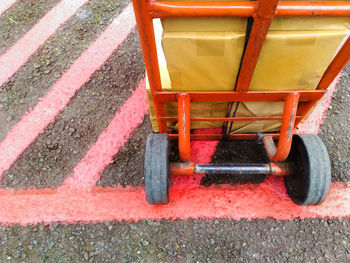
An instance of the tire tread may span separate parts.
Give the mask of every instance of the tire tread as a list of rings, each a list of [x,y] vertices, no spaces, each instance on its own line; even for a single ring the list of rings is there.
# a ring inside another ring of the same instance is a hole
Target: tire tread
[[[167,204],[169,200],[169,161],[168,157],[169,143],[169,138],[168,134],[150,134],[147,138],[145,156],[144,171],[145,189],[147,202],[150,204]]]
[[[302,143],[306,154],[305,159],[305,164],[308,168],[307,175],[307,182],[304,183],[307,184],[306,196],[304,200],[301,200],[296,197],[290,192],[288,190],[288,179],[285,178],[285,182],[288,193],[291,198],[293,202],[299,205],[316,205],[320,204],[324,201],[328,194],[331,182],[331,165],[328,152],[326,147],[322,141],[321,138],[315,135],[307,134],[302,134],[298,135],[293,135],[296,137],[292,139],[297,141],[293,143]]]

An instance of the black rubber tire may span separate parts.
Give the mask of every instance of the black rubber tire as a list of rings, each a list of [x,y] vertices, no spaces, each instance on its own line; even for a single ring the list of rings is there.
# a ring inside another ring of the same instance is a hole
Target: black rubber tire
[[[147,139],[145,154],[144,173],[145,190],[147,202],[154,205],[159,204],[167,204],[169,201],[169,176],[170,172],[169,165],[169,138],[168,134],[150,134]]]
[[[295,170],[293,174],[285,177],[284,178],[285,185],[289,196],[293,202],[299,205],[316,205],[320,204],[324,201],[328,194],[331,182],[331,165],[328,152],[321,138],[315,135],[301,134],[303,135],[294,135],[290,155],[289,153],[288,161],[294,162],[295,166]]]

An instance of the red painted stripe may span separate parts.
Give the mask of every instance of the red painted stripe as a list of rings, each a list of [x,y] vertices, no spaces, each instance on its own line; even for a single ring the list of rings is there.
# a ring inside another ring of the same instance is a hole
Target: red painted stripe
[[[329,196],[321,206],[309,207],[300,207],[293,204],[289,199],[283,184],[283,178],[270,177],[259,185],[215,186],[207,188],[198,185],[200,179],[192,181],[193,177],[181,177],[188,178],[184,181],[174,177],[176,183],[170,190],[170,204],[166,206],[148,206],[145,199],[143,187],[131,188],[104,188],[96,187],[91,190],[80,186],[87,182],[90,186],[99,178],[98,174],[127,139],[117,134],[121,128],[122,133],[130,137],[131,130],[118,127],[117,123],[123,122],[135,128],[137,124],[129,120],[129,115],[124,115],[126,119],[121,118],[124,106],[135,104],[136,98],[142,98],[144,92],[142,83],[122,108],[110,125],[101,135],[98,140],[74,171],[73,179],[56,190],[49,189],[14,192],[10,190],[0,190],[0,223],[7,224],[17,223],[24,225],[29,223],[34,224],[40,222],[48,223],[58,221],[69,223],[82,222],[98,222],[108,220],[124,220],[194,218],[204,217],[209,218],[218,217],[216,218],[226,217],[234,219],[249,218],[265,218],[270,217],[281,220],[297,218],[332,217],[345,217],[350,216],[350,188],[340,184],[333,184]],[[216,146],[213,142],[206,144],[208,142],[193,142],[191,149],[193,153],[193,161],[202,162],[209,162]],[[113,134],[120,140],[111,141]],[[130,108],[129,112],[140,109],[136,108]],[[202,130],[197,132],[208,132],[208,130]],[[102,154],[106,154],[106,161]],[[143,94],[136,93],[143,91]],[[93,172],[88,170],[93,168]]]
[[[281,220],[293,219],[297,217],[302,218],[325,217],[345,217],[350,216],[350,188],[339,184],[333,184],[328,198],[322,205],[313,207],[302,207],[294,205],[285,195],[281,179],[274,182],[267,182],[257,186],[242,186],[232,187],[228,186],[204,188],[199,186],[195,187],[172,187],[170,193],[170,204],[166,206],[148,206],[145,200],[143,188],[95,188],[91,191],[82,191],[78,189],[66,187],[55,190],[37,190],[14,192],[4,190],[0,192],[0,223],[5,224],[17,223],[23,225],[41,222],[48,223],[56,221],[62,221],[67,223],[82,222],[98,222],[108,220],[124,220],[194,218],[206,217],[211,218],[219,218],[226,217],[234,219],[249,218],[265,218],[270,217]]]
[[[1,0],[0,3],[0,16],[1,16],[3,12],[4,12],[12,6],[17,0]]]
[[[0,144],[0,175],[11,166],[17,158],[33,141],[44,129],[59,113],[67,104],[81,86],[88,81],[90,77],[108,58],[126,38],[135,26],[135,22],[132,7],[130,3],[124,10],[98,38],[73,64],[69,69],[55,84],[45,97],[28,113],[13,127],[7,136]]]
[[[29,31],[4,54],[0,58],[0,86],[6,82],[28,59],[32,55],[36,52],[36,51],[49,37],[55,33],[58,28],[74,15],[77,10],[89,0],[62,0],[52,9]]]
[[[114,156],[127,141],[132,133],[143,120],[144,116],[148,111],[148,106],[145,85],[145,79],[143,79],[131,96],[120,109],[109,125],[100,135],[97,141],[89,150],[85,156],[77,165],[74,169],[73,176],[68,178],[64,184],[77,185],[80,187],[84,187],[93,188],[100,177],[100,174],[108,164],[112,162]]]

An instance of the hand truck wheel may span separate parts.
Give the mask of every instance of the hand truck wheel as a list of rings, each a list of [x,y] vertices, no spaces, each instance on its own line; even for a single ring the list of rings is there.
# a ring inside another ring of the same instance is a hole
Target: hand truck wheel
[[[147,139],[145,154],[144,173],[144,178],[146,198],[149,204],[167,204],[169,201],[169,176],[170,172],[169,163],[169,156],[168,152],[169,148],[169,138],[168,134],[150,134]]]
[[[299,205],[316,205],[321,203],[324,201],[328,194],[331,182],[331,166],[329,156],[326,147],[320,138],[315,135],[308,135],[304,134],[302,135],[295,135],[294,134],[290,153],[287,160],[294,162],[295,168],[294,172],[290,175],[284,177],[285,185],[289,196],[293,202]]]

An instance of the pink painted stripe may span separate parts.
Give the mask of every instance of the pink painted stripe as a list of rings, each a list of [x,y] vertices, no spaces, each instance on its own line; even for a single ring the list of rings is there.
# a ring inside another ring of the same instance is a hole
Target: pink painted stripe
[[[97,141],[89,150],[85,156],[77,165],[74,169],[73,175],[72,177],[68,177],[64,184],[75,185],[73,186],[92,188],[100,178],[100,174],[108,164],[112,163],[113,157],[128,140],[130,136],[140,123],[143,121],[144,115],[148,113],[148,106],[145,85],[145,79],[143,79],[131,96],[119,110],[109,125],[100,135]]]
[[[98,38],[73,64],[69,69],[55,84],[45,97],[28,113],[13,127],[7,136],[0,144],[0,175],[11,166],[17,158],[33,141],[44,129],[59,113],[67,104],[81,86],[88,81],[90,77],[97,69],[101,67],[108,58],[126,38],[135,26],[135,21],[131,4],[129,4],[123,11],[112,23]]]
[[[4,84],[28,59],[32,55],[36,52],[36,51],[49,37],[55,33],[57,29],[76,13],[77,10],[89,0],[62,0],[52,9],[29,31],[4,54],[0,58],[0,86]]]
[[[14,4],[15,4],[17,0],[0,0],[0,17],[4,11],[5,12],[8,9]]]
[[[280,220],[284,220],[296,218],[335,217],[350,217],[350,188],[339,184],[332,184],[330,194],[325,203],[319,206],[309,207],[302,207],[294,205],[289,199],[284,197],[284,193],[279,192],[282,184],[281,179],[278,183],[255,186],[241,186],[235,187],[225,186],[220,188],[214,187],[207,188],[199,186],[195,187],[172,187],[170,191],[170,204],[165,206],[148,206],[145,200],[143,188],[95,188],[91,191],[84,191],[67,187],[56,190],[37,190],[14,192],[6,190],[0,191],[0,223],[5,224],[33,224],[41,222],[48,223],[58,221],[69,223],[82,222],[99,222],[107,220],[129,220],[154,219],[221,218],[225,217],[234,219],[251,218],[265,218],[270,217]]]

